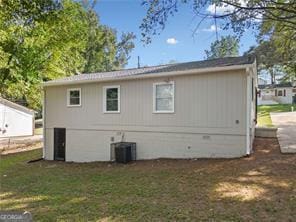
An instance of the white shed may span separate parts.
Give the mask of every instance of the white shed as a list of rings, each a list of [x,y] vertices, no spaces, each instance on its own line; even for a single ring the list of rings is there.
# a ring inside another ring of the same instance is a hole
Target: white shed
[[[34,116],[35,112],[32,110],[25,107],[12,102],[0,97],[0,138],[6,137],[25,136],[29,136],[34,134]]]

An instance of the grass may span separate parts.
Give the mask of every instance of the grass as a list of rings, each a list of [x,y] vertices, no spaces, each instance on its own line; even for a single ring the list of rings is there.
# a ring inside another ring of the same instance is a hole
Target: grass
[[[43,133],[43,128],[35,128],[34,131],[34,135],[42,135]]]
[[[277,104],[275,105],[262,105],[258,106],[258,125],[260,126],[273,127],[272,121],[270,116],[270,112],[287,112],[291,111],[291,107],[293,106],[294,107],[294,111],[296,111],[296,104],[293,105],[289,104]]]
[[[296,216],[296,155],[280,155],[277,141],[273,139],[259,140],[255,142],[256,153],[248,158],[233,159],[199,160],[165,160],[139,161],[127,165],[104,163],[91,163],[83,164],[48,161],[41,161],[28,164],[26,161],[41,157],[41,150],[30,151],[16,154],[1,156],[0,169],[1,182],[0,197],[0,210],[27,210],[32,213],[35,221],[293,221]]]

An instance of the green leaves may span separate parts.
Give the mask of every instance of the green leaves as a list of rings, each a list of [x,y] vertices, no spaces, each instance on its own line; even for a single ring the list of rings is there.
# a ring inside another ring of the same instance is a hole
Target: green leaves
[[[60,1],[56,0],[4,0],[0,2],[0,96],[16,99],[25,99],[31,108],[38,110],[41,106],[41,82],[75,74],[78,72],[93,72],[111,70],[122,68],[127,62],[129,54],[134,47],[132,41],[134,38],[133,34],[127,33],[121,41],[117,42],[116,32],[108,27],[104,26],[100,24],[96,13],[93,9],[94,6],[88,7],[86,0],[82,3],[71,0],[64,0]]]
[[[239,52],[239,40],[236,38],[232,36],[228,35],[229,36],[222,36],[220,40],[218,40],[214,41],[211,45],[210,50],[205,50],[206,58],[207,59],[221,58],[225,57],[234,56],[238,56]]]
[[[262,56],[265,57],[263,66],[265,66],[273,72],[273,69],[280,64],[281,68],[287,73],[284,79],[296,80],[296,1],[294,0],[237,0],[184,0],[180,1],[176,0],[168,0],[164,1],[154,0],[143,0],[142,3],[147,10],[146,16],[144,18],[140,27],[142,31],[142,41],[147,44],[151,42],[151,38],[161,32],[170,18],[175,15],[182,4],[189,4],[192,9],[192,17],[197,19],[193,34],[197,34],[200,27],[204,21],[209,20],[215,23],[219,22],[219,26],[224,30],[232,29],[236,37],[240,38],[247,29],[252,29],[258,34],[257,39],[259,44],[267,42],[271,45],[268,56],[263,53]],[[236,44],[232,47],[222,40],[213,43],[210,50],[206,50],[207,58],[211,58],[222,57],[230,55],[236,55]],[[260,45],[260,52],[262,47]]]

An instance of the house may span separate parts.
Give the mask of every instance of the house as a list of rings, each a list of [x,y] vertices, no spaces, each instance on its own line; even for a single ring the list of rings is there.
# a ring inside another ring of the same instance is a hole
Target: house
[[[263,85],[259,85],[258,88],[259,88],[258,93],[258,105],[262,105],[281,104],[289,104],[296,103],[296,86],[292,86],[294,85],[290,82],[288,82],[286,83],[275,84]]]
[[[0,138],[7,137],[25,136],[29,136],[34,134],[34,118],[35,112],[32,110],[25,107],[12,102],[0,97]]]
[[[110,145],[115,142],[136,142],[137,159],[174,158],[213,158],[220,157],[225,158],[240,157],[251,154],[254,135],[256,104],[256,91],[257,80],[256,63],[254,57],[231,57],[219,59],[157,66],[108,72],[75,75],[61,79],[50,81],[44,83],[44,158],[48,160],[60,160],[80,162],[101,161],[111,161]]]

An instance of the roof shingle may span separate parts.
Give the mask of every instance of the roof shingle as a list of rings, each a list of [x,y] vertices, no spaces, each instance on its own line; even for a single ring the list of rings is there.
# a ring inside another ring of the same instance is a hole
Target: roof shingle
[[[267,89],[282,88],[289,87],[293,87],[292,83],[290,82],[285,82],[283,83],[275,84],[259,85],[258,86],[259,89]]]
[[[115,71],[94,73],[88,73],[75,75],[59,79],[52,80],[45,83],[64,83],[80,81],[86,80],[87,81],[96,80],[100,80],[112,78],[119,78],[138,75],[154,74],[168,72],[187,71],[187,70],[208,68],[233,66],[234,65],[240,65],[253,64],[255,60],[255,56],[243,56],[239,57],[229,57],[209,60],[189,62],[183,63],[171,64],[156,66],[147,67],[139,68],[127,69]]]

